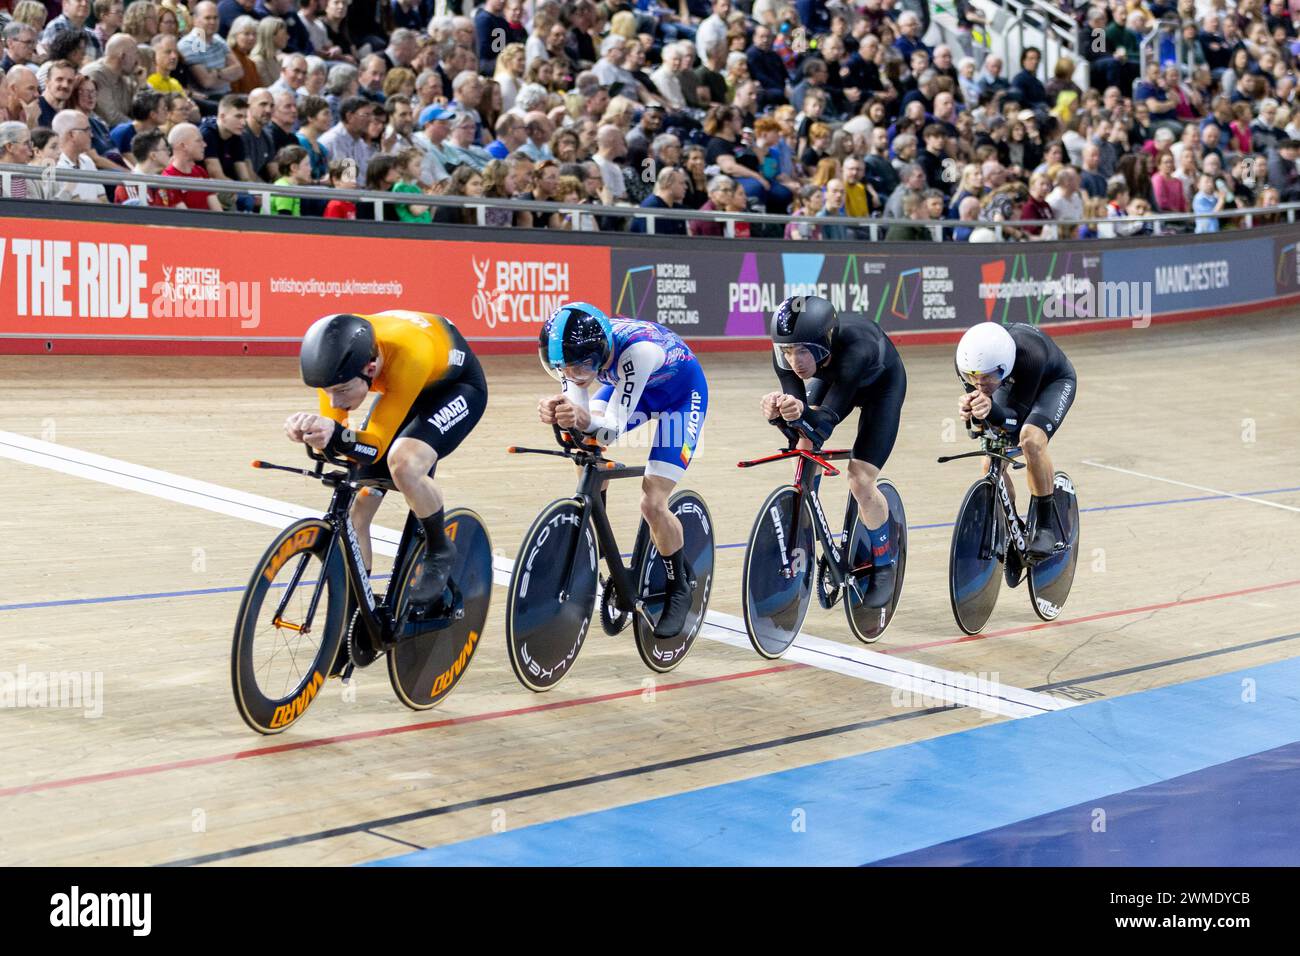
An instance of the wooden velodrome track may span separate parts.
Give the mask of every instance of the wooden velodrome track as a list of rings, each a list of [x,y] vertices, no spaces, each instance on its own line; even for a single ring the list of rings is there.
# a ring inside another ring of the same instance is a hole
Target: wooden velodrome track
[[[254,736],[237,717],[229,686],[230,639],[239,593],[273,529],[226,507],[223,491],[172,501],[150,470],[319,510],[327,501],[316,483],[248,468],[253,457],[295,464],[301,455],[281,435],[285,416],[315,406],[291,359],[0,357],[7,398],[0,421],[0,470],[10,499],[0,518],[4,594],[0,601],[0,672],[102,672],[102,716],[90,720],[77,708],[25,707],[0,714],[0,864],[172,863],[351,864],[1017,718],[903,694],[868,659],[992,675],[1023,692],[1021,714],[1116,696],[1296,656],[1300,648],[1300,456],[1293,411],[1299,402],[1300,322],[1277,313],[1062,339],[1080,375],[1080,396],[1051,451],[1076,484],[1083,513],[1081,554],[1073,594],[1059,622],[1046,627],[1032,614],[1025,589],[1004,593],[984,635],[963,641],[951,618],[946,581],[950,523],[976,463],[936,465],[936,456],[970,449],[953,420],[957,393],[948,346],[904,348],[910,384],[898,444],[886,471],[902,491],[912,532],[903,604],[883,641],[868,649],[851,638],[840,611],[810,610],[805,631],[838,644],[854,662],[840,668],[763,660],[745,647],[703,638],[679,670],[651,681],[629,638],[591,633],[575,671],[550,695],[531,695],[513,678],[503,640],[504,589],[496,588],[487,631],[466,678],[437,710],[416,715],[396,702],[381,664],[359,673],[351,700],[334,681],[295,726],[276,739]],[[549,384],[532,356],[487,356],[491,404],[477,431],[438,471],[449,502],[479,511],[501,556],[511,558],[538,508],[573,489],[573,470],[553,459],[506,457],[507,444],[546,442],[534,406]],[[711,393],[708,419],[686,483],[709,501],[720,546],[711,609],[738,617],[743,544],[763,495],[790,475],[779,465],[739,472],[735,463],[775,447],[756,405],[774,381],[766,353],[703,355]],[[632,481],[610,492],[619,540],[630,546],[636,511]],[[846,486],[837,478],[823,484],[828,512],[838,515]],[[376,524],[401,528],[401,499],[390,495]],[[639,464],[645,450],[629,447],[615,456]]]

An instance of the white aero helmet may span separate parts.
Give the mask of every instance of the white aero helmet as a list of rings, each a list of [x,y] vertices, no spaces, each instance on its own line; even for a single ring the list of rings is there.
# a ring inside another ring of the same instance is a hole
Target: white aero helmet
[[[1005,327],[996,322],[984,321],[970,328],[961,338],[956,351],[956,364],[959,372],[969,380],[984,374],[996,374],[999,380],[1004,380],[1011,372],[1015,364],[1016,346],[1012,337]]]

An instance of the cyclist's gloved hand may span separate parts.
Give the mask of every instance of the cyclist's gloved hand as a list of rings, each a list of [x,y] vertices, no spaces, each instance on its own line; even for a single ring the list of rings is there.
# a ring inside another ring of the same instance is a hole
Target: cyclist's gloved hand
[[[810,439],[819,444],[826,442],[830,437],[835,427],[840,422],[840,417],[835,411],[822,407],[816,408],[805,408],[800,424],[802,430]]]

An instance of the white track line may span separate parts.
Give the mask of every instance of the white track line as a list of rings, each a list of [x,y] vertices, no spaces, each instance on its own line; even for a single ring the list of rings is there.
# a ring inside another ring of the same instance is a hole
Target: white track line
[[[1276,502],[1220,490],[1200,485],[1126,469],[1090,460],[1082,460],[1083,464],[1129,475],[1144,478],[1211,493],[1220,496],[1227,497],[1280,509],[1300,514],[1300,507],[1292,506]]]
[[[1030,716],[1074,706],[1074,702],[1004,684],[993,673],[982,679],[871,651],[859,646],[830,641],[801,632],[782,659],[801,663],[905,691],[912,697],[927,697],[1012,717]],[[704,635],[732,646],[752,650],[742,618],[719,612],[709,612],[705,630],[714,632]]]
[[[1072,706],[1072,702],[1006,685],[973,682],[971,677],[801,633],[783,659],[907,692],[900,707],[931,706],[937,701],[966,706],[1007,717],[1024,717]],[[320,517],[319,511],[0,430],[0,457],[273,527],[281,528],[303,517]],[[747,651],[752,651],[741,618],[711,610],[700,636]],[[373,526],[376,552],[393,557],[400,537],[400,530]],[[494,583],[507,586],[515,562],[502,556],[493,556]]]
[[[0,456],[44,468],[280,529],[303,517],[321,517],[320,511],[68,447],[0,430]],[[391,557],[395,556],[401,532],[387,527],[372,526],[373,547],[376,553]],[[494,583],[505,585],[509,581],[510,567],[502,568],[499,557],[494,559]]]

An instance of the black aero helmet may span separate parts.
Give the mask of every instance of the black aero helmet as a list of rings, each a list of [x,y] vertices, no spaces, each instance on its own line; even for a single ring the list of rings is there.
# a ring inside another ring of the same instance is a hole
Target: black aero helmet
[[[613,334],[610,318],[600,309],[586,302],[572,302],[560,307],[546,321],[539,332],[538,345],[539,358],[544,368],[555,378],[562,377],[561,369],[567,366],[588,366],[593,374],[604,367],[613,348]]]
[[[322,317],[310,327],[304,337],[300,355],[300,368],[305,385],[317,388],[327,388],[345,383],[360,376],[370,385],[371,379],[363,374],[365,367],[374,359],[376,346],[374,329],[370,322],[354,314],[336,314]]]
[[[822,297],[797,295],[785,299],[778,307],[771,320],[770,332],[778,365],[783,368],[791,368],[781,348],[798,345],[806,347],[819,365],[829,357],[834,336],[838,326],[838,317],[835,309],[829,301]]]

